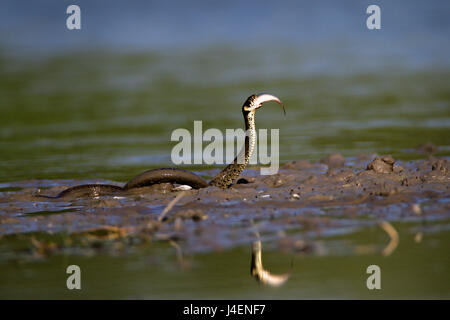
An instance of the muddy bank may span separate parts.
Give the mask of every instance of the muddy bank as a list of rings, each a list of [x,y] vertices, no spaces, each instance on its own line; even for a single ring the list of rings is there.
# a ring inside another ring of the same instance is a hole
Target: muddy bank
[[[70,186],[86,183],[115,183],[110,181],[26,181],[2,184],[0,190],[0,236],[4,239],[22,239],[26,242],[25,251],[41,257],[64,250],[77,249],[81,255],[88,249],[122,251],[156,241],[174,241],[181,244],[184,251],[201,252],[229,248],[255,241],[255,231],[259,232],[263,240],[272,240],[280,249],[298,252],[318,249],[313,240],[319,236],[346,234],[368,226],[379,225],[381,221],[413,221],[422,223],[423,231],[432,230],[432,221],[439,221],[437,228],[449,229],[450,209],[450,178],[449,171],[450,163],[448,158],[433,158],[409,162],[397,161],[388,155],[382,156],[365,155],[354,158],[345,158],[341,155],[334,154],[316,163],[300,160],[284,164],[277,175],[262,177],[256,167],[245,170],[238,182],[226,190],[210,187],[198,190],[175,191],[171,184],[162,184],[133,190],[123,194],[90,198],[68,199],[48,199],[37,197],[37,193],[53,195]],[[218,170],[199,172],[206,178],[214,175]],[[161,216],[167,205],[172,202],[173,207]]]

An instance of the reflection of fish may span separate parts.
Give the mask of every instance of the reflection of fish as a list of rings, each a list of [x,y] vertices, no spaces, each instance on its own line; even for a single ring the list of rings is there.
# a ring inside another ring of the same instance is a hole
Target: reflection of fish
[[[262,250],[261,241],[257,241],[253,243],[252,250],[251,274],[257,281],[265,285],[277,287],[283,285],[287,281],[291,274],[291,272],[279,275],[272,274],[267,270],[264,269],[262,263]]]

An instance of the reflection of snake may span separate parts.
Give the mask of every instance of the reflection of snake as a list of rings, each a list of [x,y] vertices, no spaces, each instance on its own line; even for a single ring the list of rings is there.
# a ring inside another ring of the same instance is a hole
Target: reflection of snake
[[[256,139],[256,133],[254,116],[257,109],[261,107],[264,102],[275,101],[284,107],[281,101],[275,96],[268,94],[260,94],[256,95],[251,95],[244,103],[242,110],[244,116],[246,132],[245,144],[240,152],[231,164],[226,167],[213,178],[209,183],[194,173],[182,169],[172,168],[164,168],[148,170],[132,179],[123,187],[113,185],[99,184],[90,184],[75,186],[64,190],[54,197],[38,195],[42,197],[53,198],[59,198],[67,196],[75,197],[90,196],[96,196],[113,193],[160,183],[174,183],[184,185],[188,185],[195,189],[211,186],[216,186],[225,189],[238,177],[247,165],[255,147]]]
[[[262,262],[262,248],[261,241],[259,240],[253,243],[252,248],[251,273],[252,276],[259,282],[264,285],[276,287],[283,285],[289,278],[291,274],[291,272],[279,275],[273,274],[264,268]]]

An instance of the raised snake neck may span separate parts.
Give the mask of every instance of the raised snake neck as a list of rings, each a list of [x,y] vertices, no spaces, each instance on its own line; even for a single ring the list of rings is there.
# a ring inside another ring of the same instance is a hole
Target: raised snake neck
[[[118,192],[165,182],[190,185],[192,188],[197,189],[210,186],[214,186],[225,189],[231,185],[238,177],[246,167],[254,150],[256,142],[255,115],[255,109],[248,111],[244,109],[251,105],[257,96],[253,95],[247,99],[242,108],[245,124],[246,133],[244,146],[234,160],[222,170],[208,183],[207,181],[195,174],[186,170],[175,168],[163,168],[150,170],[146,171],[130,180],[125,186],[121,187],[112,185],[100,184],[90,184],[75,186],[64,190],[55,196],[37,195],[41,197],[52,198],[59,198],[67,196],[77,197],[86,196],[96,196],[105,195]]]
[[[252,154],[254,150],[256,142],[255,116],[255,110],[247,111],[243,110],[244,117],[245,121],[245,127],[246,131],[245,142],[244,146],[236,157],[233,162],[228,165],[213,178],[209,183],[209,185],[216,186],[224,189],[228,187],[240,175],[247,165]]]

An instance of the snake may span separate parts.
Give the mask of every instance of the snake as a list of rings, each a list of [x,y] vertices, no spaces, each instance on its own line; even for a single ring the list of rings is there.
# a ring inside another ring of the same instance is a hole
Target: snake
[[[286,115],[284,105],[280,99],[273,95],[264,93],[253,94],[247,98],[242,107],[242,111],[245,123],[246,136],[244,144],[236,158],[222,170],[209,182],[192,172],[179,168],[161,168],[148,170],[136,176],[123,186],[112,185],[108,184],[87,184],[70,187],[53,196],[43,195],[39,194],[38,197],[52,198],[75,197],[94,197],[113,194],[133,189],[164,183],[187,185],[194,189],[198,189],[213,186],[223,189],[228,188],[240,175],[247,165],[255,148],[256,140],[255,114],[257,109],[261,108],[262,104],[266,102],[273,101],[281,105]]]

